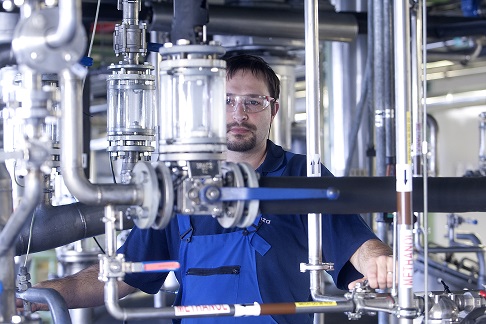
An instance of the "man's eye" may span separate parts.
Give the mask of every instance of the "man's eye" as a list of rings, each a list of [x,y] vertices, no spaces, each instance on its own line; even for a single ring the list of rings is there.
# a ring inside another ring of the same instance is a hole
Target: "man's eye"
[[[249,100],[245,103],[248,105],[255,106],[260,106],[261,104],[261,102],[257,100]]]

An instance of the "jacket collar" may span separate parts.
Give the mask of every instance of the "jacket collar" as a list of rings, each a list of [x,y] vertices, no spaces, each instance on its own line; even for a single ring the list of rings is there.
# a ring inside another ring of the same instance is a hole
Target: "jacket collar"
[[[284,162],[285,152],[282,147],[275,144],[270,140],[267,140],[267,153],[265,159],[261,165],[256,169],[256,172],[263,174],[263,175],[274,172],[280,168]]]

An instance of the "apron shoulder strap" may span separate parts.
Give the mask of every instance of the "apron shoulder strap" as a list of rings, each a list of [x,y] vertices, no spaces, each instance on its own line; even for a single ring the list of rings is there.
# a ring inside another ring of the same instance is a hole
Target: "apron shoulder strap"
[[[193,233],[193,228],[190,220],[190,216],[188,215],[183,215],[177,214],[179,215],[176,215],[178,223],[180,239],[189,242],[191,241]]]

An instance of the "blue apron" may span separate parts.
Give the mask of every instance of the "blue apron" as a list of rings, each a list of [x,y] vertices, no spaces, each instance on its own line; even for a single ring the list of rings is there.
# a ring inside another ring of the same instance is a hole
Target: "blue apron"
[[[181,265],[181,274],[183,290],[182,297],[182,305],[240,304],[256,303],[263,303],[259,288],[256,269],[256,261],[255,252],[263,256],[271,247],[255,230],[260,219],[258,216],[253,225],[244,230],[221,234],[194,236],[191,225],[189,216],[183,215],[178,215],[178,222],[180,233],[183,233],[179,254]],[[270,315],[255,317],[228,317],[186,318],[181,323],[209,323],[213,324],[220,323],[247,323],[264,324],[276,323]]]
[[[182,305],[240,304],[263,303],[258,283],[255,252],[263,256],[272,246],[260,236],[257,231],[261,219],[261,215],[256,218],[252,226],[245,229],[229,233],[197,236],[193,235],[193,229],[188,215],[177,215],[179,232],[182,233],[179,254],[179,260],[181,264],[182,292]],[[254,317],[227,317],[187,318],[181,321],[185,324],[193,323],[222,324],[230,323],[273,324],[277,323],[270,315]],[[283,169],[271,172],[271,176],[281,176]],[[294,154],[286,151],[286,157],[288,161]]]

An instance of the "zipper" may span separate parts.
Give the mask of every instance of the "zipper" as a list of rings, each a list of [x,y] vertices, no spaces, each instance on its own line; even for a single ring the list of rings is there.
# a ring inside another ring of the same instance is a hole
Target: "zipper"
[[[235,275],[240,274],[240,270],[241,266],[237,265],[233,266],[223,266],[215,268],[191,268],[186,271],[186,275],[208,276],[215,275]]]

